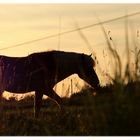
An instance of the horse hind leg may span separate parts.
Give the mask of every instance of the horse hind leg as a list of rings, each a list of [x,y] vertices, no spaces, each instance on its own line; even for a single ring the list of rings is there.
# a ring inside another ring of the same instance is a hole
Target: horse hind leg
[[[41,91],[35,91],[35,95],[34,108],[34,117],[37,118],[39,116],[41,105],[43,94]]]
[[[2,95],[3,95],[4,89],[3,91],[0,87],[0,108],[1,114],[3,112],[4,102]]]
[[[2,99],[2,95],[5,90],[5,86],[1,83],[0,84],[0,102]]]
[[[3,91],[0,87],[0,101],[2,99],[2,95],[4,91],[4,89]]]

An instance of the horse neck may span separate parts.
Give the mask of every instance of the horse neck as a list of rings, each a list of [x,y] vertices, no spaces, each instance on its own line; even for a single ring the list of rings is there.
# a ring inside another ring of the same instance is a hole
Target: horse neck
[[[56,59],[59,60],[58,63],[59,67],[63,66],[61,67],[63,67],[63,72],[64,70],[67,74],[68,75],[75,74],[73,73],[78,73],[79,65],[79,56],[74,54],[72,54],[66,55],[68,54],[65,55],[65,54]]]

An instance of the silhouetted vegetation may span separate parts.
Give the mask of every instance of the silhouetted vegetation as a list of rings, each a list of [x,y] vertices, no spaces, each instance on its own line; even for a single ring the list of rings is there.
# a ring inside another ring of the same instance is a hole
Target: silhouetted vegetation
[[[0,114],[1,118],[0,123],[0,135],[13,135],[20,136],[24,135],[29,136],[29,135],[50,136],[72,136],[83,135],[87,136],[92,135],[90,136],[105,135],[140,135],[139,128],[140,130],[140,113],[139,109],[140,105],[139,99],[140,101],[140,82],[127,83],[129,84],[124,86],[120,85],[109,85],[105,87],[100,87],[100,92],[95,95],[92,88],[86,86],[78,93],[73,94],[70,98],[63,98],[64,103],[65,107],[65,112],[61,113],[59,109],[55,103],[49,99],[43,100],[42,105],[42,109],[39,118],[35,119],[33,116],[33,96],[27,97],[23,100],[17,101],[13,99],[8,101],[3,99],[1,103],[1,110]]]

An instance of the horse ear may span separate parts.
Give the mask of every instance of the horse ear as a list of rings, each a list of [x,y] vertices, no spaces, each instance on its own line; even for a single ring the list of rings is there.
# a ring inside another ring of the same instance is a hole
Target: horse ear
[[[90,58],[92,56],[92,52],[89,56]]]

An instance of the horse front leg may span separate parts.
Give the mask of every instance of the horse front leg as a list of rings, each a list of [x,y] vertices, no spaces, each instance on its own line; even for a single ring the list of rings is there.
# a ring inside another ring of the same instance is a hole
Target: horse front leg
[[[47,89],[47,93],[44,94],[46,95],[52,99],[54,101],[55,101],[62,113],[63,112],[64,112],[63,102],[60,96],[58,96],[56,92],[52,89]]]
[[[39,116],[41,105],[43,94],[41,91],[35,91],[35,95],[34,108],[34,117],[37,118]]]

